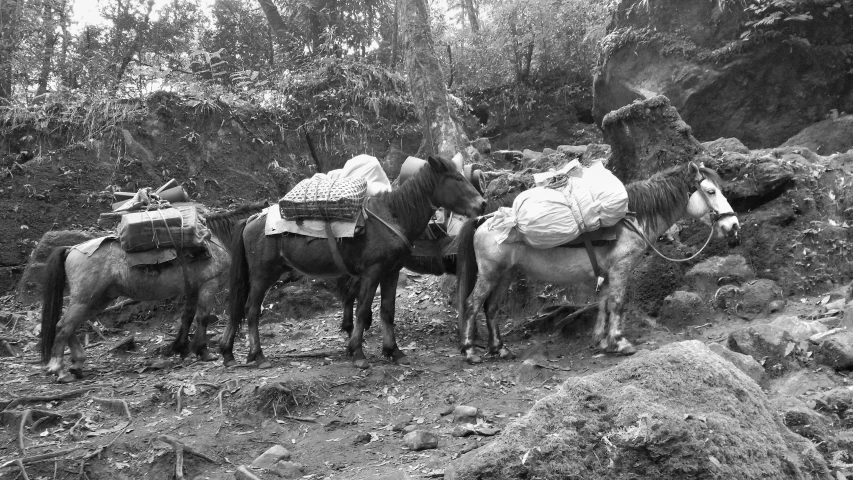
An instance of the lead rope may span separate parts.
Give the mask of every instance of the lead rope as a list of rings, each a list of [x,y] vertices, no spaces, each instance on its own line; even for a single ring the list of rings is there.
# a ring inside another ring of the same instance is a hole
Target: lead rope
[[[711,225],[709,235],[704,245],[692,256],[682,259],[676,259],[668,257],[659,251],[647,237],[636,222],[632,219],[623,218],[622,221],[633,231],[638,234],[657,255],[666,260],[673,262],[686,262],[692,260],[698,256],[709,244],[714,232],[714,224]]]

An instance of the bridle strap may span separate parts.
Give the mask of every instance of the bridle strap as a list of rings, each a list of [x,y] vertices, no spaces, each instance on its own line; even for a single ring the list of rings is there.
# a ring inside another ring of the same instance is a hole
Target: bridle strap
[[[391,224],[380,217],[368,208],[368,200],[364,204],[363,208],[365,212],[365,219],[371,218],[366,214],[370,214],[374,218],[378,220],[401,239],[404,243],[407,249],[410,251],[413,249],[413,245],[405,235],[401,231]]]

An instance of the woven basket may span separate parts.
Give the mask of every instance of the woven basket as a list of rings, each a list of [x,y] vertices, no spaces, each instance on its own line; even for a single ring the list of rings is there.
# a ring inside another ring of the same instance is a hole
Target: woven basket
[[[366,195],[367,183],[364,178],[349,178],[333,179],[312,177],[299,183],[279,201],[282,216],[289,220],[308,218],[315,218],[331,220],[349,220],[356,217],[363,204]]]

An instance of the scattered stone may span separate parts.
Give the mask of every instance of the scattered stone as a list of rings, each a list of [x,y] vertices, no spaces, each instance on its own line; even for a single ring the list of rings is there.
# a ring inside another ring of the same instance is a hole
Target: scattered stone
[[[543,156],[543,152],[537,152],[529,149],[525,149],[522,151],[523,159],[523,160],[527,161],[534,160],[538,159]]]
[[[827,331],[828,327],[819,321],[804,321],[795,316],[789,315],[777,317],[770,324],[788,331],[796,341],[806,340],[813,335]]]
[[[290,459],[291,455],[290,451],[281,445],[274,445],[254,460],[251,465],[254,468],[260,468],[269,469],[275,464],[280,461],[285,461]]]
[[[401,430],[404,435],[405,435],[417,430],[419,428],[418,425],[405,425]]]
[[[780,472],[789,472],[789,478],[828,479],[829,468],[812,443],[784,428],[760,387],[731,364],[696,340],[672,344],[622,360],[614,367],[589,375],[569,378],[553,393],[537,401],[525,416],[509,423],[498,437],[486,445],[451,462],[445,470],[445,480],[465,480],[479,478],[520,478],[555,478],[554,472],[583,472],[583,478],[740,478],[777,478]],[[590,453],[589,446],[600,444],[603,434],[607,439],[607,458],[598,463]]]
[[[744,154],[749,154],[750,152],[749,148],[744,145],[738,138],[722,138],[722,137],[715,140],[707,142],[702,142],[702,144],[712,155],[718,151],[733,152]]]
[[[438,448],[438,437],[431,433],[419,430],[406,434],[403,439],[404,444],[409,450],[416,451]]]
[[[740,283],[753,279],[755,275],[742,255],[731,255],[723,257],[712,257],[692,267],[684,276],[694,291],[699,292],[704,298],[708,298],[718,290],[720,282],[730,280]]]
[[[770,383],[769,387],[773,395],[777,395],[795,397],[799,397],[831,389],[836,386],[834,378],[836,373],[824,370],[818,372],[807,370],[800,370],[775,381]]]
[[[234,476],[236,480],[261,480],[260,478],[250,471],[247,467],[243,466],[239,466],[236,470]]]
[[[441,416],[445,416],[449,415],[454,412],[455,407],[451,405],[447,405],[441,410],[440,414]]]
[[[274,472],[280,477],[290,479],[301,478],[304,474],[304,468],[301,464],[290,461],[282,461],[274,465],[272,471]]]
[[[766,370],[776,365],[786,363],[785,358],[788,353],[789,344],[795,344],[794,339],[787,331],[777,326],[766,324],[759,324],[734,331],[729,334],[727,345],[729,349],[735,352],[751,356],[762,364]]]
[[[569,158],[572,159],[581,157],[587,150],[587,145],[561,145],[557,147],[557,152],[565,155]]]
[[[352,441],[353,445],[359,445],[366,444],[370,443],[372,436],[368,433],[363,433],[365,432],[357,434]]]
[[[810,408],[800,400],[796,398],[787,396],[775,397],[771,402],[774,407],[782,418],[783,424],[792,431],[816,443],[821,443],[826,441],[827,435],[827,426],[829,422],[821,415]]]
[[[743,290],[739,287],[735,285],[722,285],[715,293],[713,303],[715,308],[726,311],[731,314],[737,314],[741,306],[743,298]]]
[[[816,400],[816,404],[815,409],[820,412],[830,414],[836,414],[840,418],[848,421],[853,419],[853,386],[845,386],[847,387],[834,388],[821,394]]]
[[[658,323],[672,330],[680,330],[689,325],[697,325],[704,324],[708,318],[708,312],[704,311],[702,298],[698,294],[679,290],[665,297],[657,319]]]
[[[706,344],[710,350],[719,355],[733,364],[740,370],[758,383],[764,373],[764,369],[752,356],[734,352],[722,345],[717,343]]]
[[[458,425],[452,430],[451,435],[454,437],[466,437],[476,433],[473,424],[467,424]]]
[[[454,422],[459,423],[474,423],[479,412],[478,408],[471,406],[460,405],[455,408],[453,412],[454,418]]]
[[[475,432],[481,435],[486,436],[493,436],[499,433],[500,429],[492,427],[479,426],[475,428]]]
[[[402,432],[407,425],[407,423],[406,422],[399,422],[392,425],[392,431],[397,432]]]
[[[843,331],[830,336],[822,340],[815,350],[814,358],[817,363],[830,367],[837,370],[848,370],[853,369],[853,332]]]
[[[775,313],[783,311],[786,305],[786,301],[782,299],[783,300],[774,300],[768,304],[768,309],[769,313]]]
[[[758,314],[763,312],[769,308],[770,301],[778,300],[781,296],[781,290],[774,280],[764,279],[757,279],[749,281],[742,285],[743,299],[742,303],[744,312],[751,314]]]

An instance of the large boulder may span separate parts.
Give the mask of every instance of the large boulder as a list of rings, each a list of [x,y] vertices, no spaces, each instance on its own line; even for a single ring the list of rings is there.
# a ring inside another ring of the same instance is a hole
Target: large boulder
[[[822,155],[828,155],[834,153],[843,153],[853,148],[853,115],[845,115],[841,116],[833,115],[829,119],[818,122],[805,128],[786,141],[782,146],[800,146]]]
[[[79,230],[58,230],[45,233],[40,240],[38,245],[31,254],[26,268],[21,279],[18,284],[16,300],[25,303],[29,303],[41,300],[42,287],[44,283],[44,270],[47,259],[56,247],[72,246],[103,235],[103,232],[98,232]]]
[[[723,137],[736,137],[752,148],[779,145],[806,126],[824,119],[833,110],[853,112],[853,102],[847,52],[853,39],[846,8],[835,2],[796,2],[796,8],[767,3],[757,15],[749,3],[676,0],[650,0],[639,5],[635,0],[621,0],[615,10],[604,42],[604,61],[594,83],[593,117],[600,123],[606,114],[636,100],[665,94],[701,141]],[[771,17],[775,18],[775,23],[754,23]]]
[[[554,393],[539,400],[525,416],[511,423],[495,441],[456,460],[445,471],[445,478],[453,480],[486,478],[657,479],[719,479],[740,478],[829,479],[829,472],[824,461],[809,442],[789,431],[782,423],[759,386],[743,372],[698,341],[688,341],[668,345],[654,352],[642,353],[610,369],[587,376],[570,378]]]
[[[601,123],[605,141],[612,146],[612,157],[607,165],[619,179],[626,183],[636,180],[644,179],[661,170],[705,155],[705,148],[692,136],[690,126],[685,123],[665,96],[657,96],[644,101],[637,101],[607,114]]]

